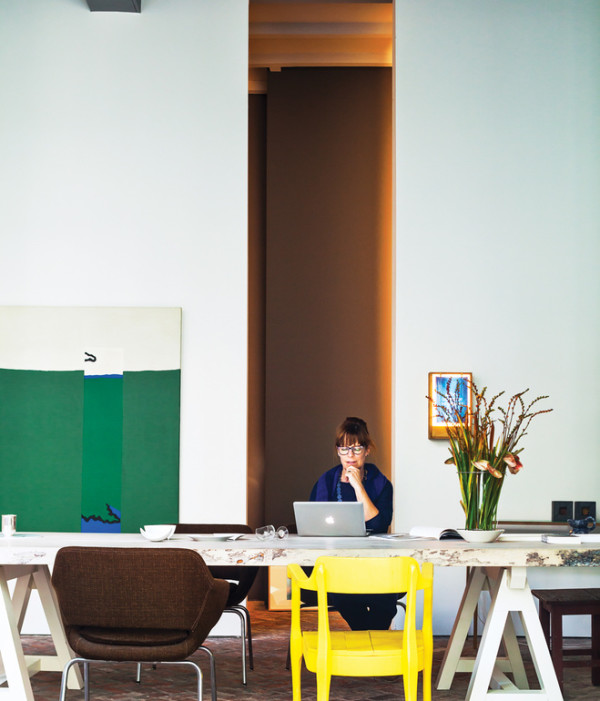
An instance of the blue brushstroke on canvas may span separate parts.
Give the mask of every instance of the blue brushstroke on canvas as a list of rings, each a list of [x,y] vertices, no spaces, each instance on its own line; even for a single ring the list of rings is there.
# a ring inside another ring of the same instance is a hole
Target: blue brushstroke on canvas
[[[94,533],[121,533],[121,511],[106,503],[107,510],[110,517],[104,518],[95,515],[87,517],[82,515],[81,520],[81,532]]]

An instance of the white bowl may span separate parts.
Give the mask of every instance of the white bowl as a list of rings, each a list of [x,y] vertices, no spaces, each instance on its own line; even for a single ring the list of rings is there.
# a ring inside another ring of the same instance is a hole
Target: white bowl
[[[149,540],[156,542],[171,538],[175,530],[175,525],[170,525],[163,524],[159,525],[147,525],[140,529],[140,533]]]
[[[495,541],[504,531],[504,529],[490,530],[475,530],[457,529],[457,531],[467,542],[476,543],[487,543]]]

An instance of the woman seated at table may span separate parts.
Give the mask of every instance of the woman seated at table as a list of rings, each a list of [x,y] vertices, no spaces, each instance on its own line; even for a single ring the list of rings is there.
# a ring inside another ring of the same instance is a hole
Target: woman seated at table
[[[337,430],[335,443],[341,463],[324,473],[315,484],[310,495],[310,501],[360,501],[363,505],[367,530],[378,533],[386,533],[391,523],[393,507],[393,486],[374,464],[365,461],[374,449],[374,443],[369,434],[366,422],[359,417],[347,417]],[[397,594],[330,594],[328,600],[339,612],[353,630],[388,629],[396,612]]]

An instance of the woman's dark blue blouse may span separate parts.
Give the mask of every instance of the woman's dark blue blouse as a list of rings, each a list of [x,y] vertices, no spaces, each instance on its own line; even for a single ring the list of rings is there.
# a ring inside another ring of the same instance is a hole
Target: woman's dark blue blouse
[[[366,528],[372,532],[386,533],[391,523],[393,510],[393,487],[391,483],[374,464],[365,463],[365,478],[363,484],[366,492],[373,503],[379,511],[377,515],[366,522]],[[349,483],[341,483],[342,465],[340,464],[324,473],[313,487],[310,497],[310,501],[357,501],[355,491]]]

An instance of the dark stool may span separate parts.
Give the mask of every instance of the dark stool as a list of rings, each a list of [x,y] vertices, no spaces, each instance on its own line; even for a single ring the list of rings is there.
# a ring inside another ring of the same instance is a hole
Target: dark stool
[[[600,686],[600,589],[556,589],[540,590],[532,590],[533,595],[539,599],[539,613],[541,625],[548,644],[558,681],[562,690],[563,682],[563,667],[591,666],[591,675],[592,685]],[[591,648],[571,648],[563,650],[562,615],[592,615],[592,641]],[[563,655],[591,655],[591,659],[563,661]]]

